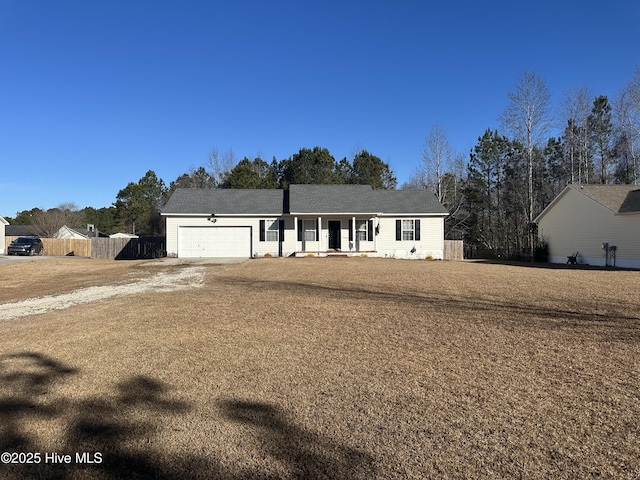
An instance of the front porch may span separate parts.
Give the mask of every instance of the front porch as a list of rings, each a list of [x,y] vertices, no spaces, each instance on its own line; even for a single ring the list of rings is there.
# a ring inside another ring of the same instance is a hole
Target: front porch
[[[377,250],[377,244],[378,218],[374,216],[332,216],[327,218],[318,217],[294,217],[294,233],[296,241],[293,255],[297,257],[308,256],[360,256],[364,254],[375,254]]]

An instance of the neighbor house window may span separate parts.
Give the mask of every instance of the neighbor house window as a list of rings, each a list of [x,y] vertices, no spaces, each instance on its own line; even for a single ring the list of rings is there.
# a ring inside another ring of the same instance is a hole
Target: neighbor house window
[[[420,219],[397,219],[396,222],[396,241],[416,241],[420,240]]]

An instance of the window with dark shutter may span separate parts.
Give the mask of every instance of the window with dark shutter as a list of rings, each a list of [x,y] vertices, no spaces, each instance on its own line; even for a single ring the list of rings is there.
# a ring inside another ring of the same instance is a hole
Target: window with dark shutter
[[[418,241],[420,240],[420,221],[421,220],[417,219],[415,221],[415,240]]]
[[[396,241],[401,241],[402,239],[402,227],[401,220],[397,219],[399,220],[396,220]]]
[[[303,222],[302,220],[298,220],[298,241],[303,241]]]
[[[265,224],[265,220],[260,220],[260,224],[259,241],[264,242],[265,240],[265,229],[266,231]]]
[[[374,240],[373,239],[373,222],[372,220],[368,220],[367,223],[367,239],[370,241]]]
[[[353,219],[350,219],[349,222],[349,241],[353,241],[353,232],[354,226]]]

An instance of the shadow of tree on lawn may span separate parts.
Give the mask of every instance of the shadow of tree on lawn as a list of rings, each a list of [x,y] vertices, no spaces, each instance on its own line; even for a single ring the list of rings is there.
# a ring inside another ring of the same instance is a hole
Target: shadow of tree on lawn
[[[232,468],[222,465],[217,459],[204,455],[178,455],[153,446],[153,438],[163,417],[184,414],[193,408],[190,404],[175,397],[170,388],[158,380],[145,376],[132,376],[118,383],[113,392],[106,395],[82,395],[76,398],[62,396],[55,392],[56,387],[73,379],[80,371],[43,354],[31,352],[0,355],[0,452],[28,453],[38,451],[41,455],[39,463],[25,464],[0,464],[0,477],[4,480],[40,479],[44,480],[89,479],[154,479],[161,480],[274,478],[270,473],[238,465]],[[371,472],[372,460],[358,451],[338,445],[293,425],[277,407],[266,404],[231,401],[222,403],[222,412],[228,419],[255,427],[263,439],[265,454],[288,464],[290,473],[285,478],[366,478],[372,475],[358,475],[363,472]],[[54,451],[61,455],[72,455],[69,463],[53,463],[44,459],[47,449],[43,433],[33,426],[49,426],[48,422],[63,424],[63,445]],[[84,462],[79,461],[75,454],[84,455]]]
[[[109,479],[132,478],[144,479],[151,478],[163,480],[226,477],[215,460],[194,456],[176,458],[172,455],[150,449],[129,447],[138,440],[153,437],[157,427],[152,421],[156,415],[179,414],[188,411],[190,407],[188,403],[172,398],[169,388],[157,380],[144,376],[132,376],[116,385],[115,394],[99,397],[61,398],[53,392],[56,386],[71,380],[79,371],[40,353],[22,352],[0,355],[0,452],[27,453],[40,452],[39,462],[28,464],[0,464],[0,479],[67,479],[88,478]],[[55,453],[72,456],[69,463],[53,463],[45,459],[47,448],[32,424],[43,421],[64,422],[64,443]],[[84,462],[79,462],[75,454],[85,454]]]
[[[60,401],[46,402],[39,401],[58,382],[62,382],[68,377],[77,373],[76,369],[64,365],[48,357],[37,353],[25,352],[16,354],[0,355],[0,451],[33,451],[36,446],[33,439],[26,434],[21,427],[21,421],[26,418],[52,418],[58,415],[64,410],[65,406]]]
[[[264,445],[264,449],[271,457],[288,466],[291,473],[291,478],[317,479],[324,478],[328,479],[337,478],[343,479],[370,478],[375,477],[374,459],[364,452],[347,446],[338,444],[322,436],[299,427],[277,406],[261,402],[228,400],[218,402],[225,417],[242,424],[254,434],[259,443]]]

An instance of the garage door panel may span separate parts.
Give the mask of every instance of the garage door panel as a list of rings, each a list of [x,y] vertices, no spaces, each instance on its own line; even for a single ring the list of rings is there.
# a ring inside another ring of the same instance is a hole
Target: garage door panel
[[[251,227],[180,227],[178,238],[178,257],[238,257],[247,258],[251,256]]]

